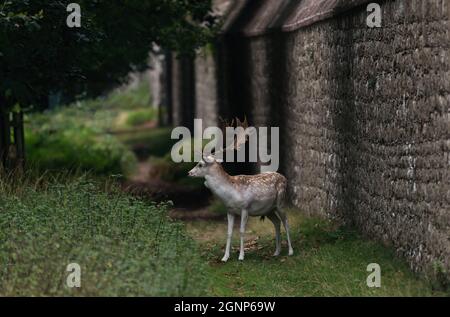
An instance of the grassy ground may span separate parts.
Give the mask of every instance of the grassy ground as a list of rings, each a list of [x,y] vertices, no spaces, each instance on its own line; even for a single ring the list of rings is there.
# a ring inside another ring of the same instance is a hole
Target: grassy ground
[[[187,227],[189,234],[200,243],[203,259],[209,263],[208,274],[211,285],[208,295],[217,296],[423,296],[446,295],[431,289],[429,284],[413,275],[405,263],[394,256],[391,250],[375,242],[363,239],[354,232],[337,228],[327,221],[303,216],[298,211],[290,210],[291,233],[295,253],[292,257],[287,256],[287,246],[283,235],[283,244],[282,255],[277,258],[272,257],[275,248],[273,226],[267,219],[263,222],[256,218],[251,218],[249,222],[246,243],[247,250],[244,262],[238,262],[238,227],[234,232],[232,255],[227,263],[221,263],[226,234],[226,221],[207,221],[203,220],[189,221]],[[367,276],[371,273],[366,270],[368,263],[378,263],[381,267],[381,288],[369,288],[366,283]]]
[[[192,239],[186,236],[183,226],[167,217],[167,206],[145,203],[122,193],[112,185],[86,177],[74,178],[69,175],[61,175],[53,180],[48,174],[32,181],[28,178],[21,180],[15,177],[13,183],[0,176],[0,296],[191,296],[204,295],[206,287],[205,266]],[[67,288],[66,280],[69,274],[66,270],[68,263],[78,263],[81,268],[81,288]]]

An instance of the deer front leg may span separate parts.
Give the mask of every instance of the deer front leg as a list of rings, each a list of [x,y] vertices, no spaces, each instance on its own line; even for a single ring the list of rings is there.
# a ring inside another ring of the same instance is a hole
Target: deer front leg
[[[225,253],[224,257],[222,259],[223,262],[226,262],[228,259],[230,255],[231,243],[233,229],[234,223],[234,214],[230,213],[227,213],[228,224],[227,239]]]
[[[247,210],[242,210],[241,215],[240,235],[240,249],[239,260],[244,260],[244,241],[245,229],[248,218],[248,214]]]

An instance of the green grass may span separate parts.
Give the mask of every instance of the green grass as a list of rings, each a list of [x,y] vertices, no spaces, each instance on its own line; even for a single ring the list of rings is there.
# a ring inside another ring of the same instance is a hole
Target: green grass
[[[291,211],[290,216],[294,253],[291,257],[287,256],[287,248],[283,234],[282,256],[276,258],[272,257],[275,248],[273,226],[267,219],[263,222],[255,218],[250,219],[246,241],[249,249],[246,253],[244,262],[237,261],[239,228],[235,228],[233,242],[233,252],[227,263],[220,263],[226,236],[226,222],[200,221],[188,223],[188,231],[201,245],[203,257],[209,264],[208,277],[211,281],[210,295],[221,296],[420,296],[449,295],[433,290],[429,283],[414,275],[403,260],[396,258],[392,250],[372,241],[366,240],[351,230],[336,228],[329,221],[301,216],[298,211]],[[378,263],[381,267],[381,288],[369,288],[365,282],[370,272],[366,272],[368,263]]]
[[[46,175],[32,182],[27,178],[12,185],[9,181],[0,179],[0,296],[73,296],[144,296],[189,296],[204,295],[206,290],[205,267],[193,241],[187,237],[182,224],[168,220],[166,206],[146,203],[125,195],[111,185],[84,177],[74,178],[64,175],[50,181]],[[69,273],[65,271],[67,265],[74,262],[81,266],[81,288],[68,288],[65,281]]]
[[[154,120],[158,117],[156,111],[152,108],[147,107],[147,108],[136,110],[131,112],[127,114],[126,123],[127,126],[132,127],[140,126],[146,123]]]
[[[105,101],[109,108],[115,109],[126,110],[134,110],[144,108],[148,108],[151,103],[151,94],[148,81],[144,80],[135,88],[121,89],[117,90],[108,95]]]

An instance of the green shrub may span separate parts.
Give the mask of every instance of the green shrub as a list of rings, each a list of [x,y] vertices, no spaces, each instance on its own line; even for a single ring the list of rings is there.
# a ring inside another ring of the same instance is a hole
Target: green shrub
[[[195,147],[191,146],[191,162],[183,162],[177,163],[173,161],[170,152],[163,156],[158,158],[152,157],[150,159],[150,163],[152,166],[151,173],[151,177],[159,178],[166,181],[190,186],[199,187],[203,187],[204,180],[200,178],[193,178],[188,176],[188,172],[198,163],[194,161],[194,148]],[[192,146],[195,140],[191,139],[190,140],[186,140],[183,142],[190,142]],[[210,141],[207,140],[203,140],[203,147]],[[180,152],[182,153],[182,149]]]
[[[76,169],[87,170],[97,174],[120,174],[127,175],[132,172],[136,164],[136,156],[114,137],[107,134],[99,134],[91,128],[81,125],[68,124],[66,129],[59,128],[55,126],[26,127],[25,139],[27,159],[32,166],[41,170],[52,169]]]
[[[188,171],[192,169],[196,164],[195,162],[186,162],[176,163],[172,161],[170,154],[168,154],[161,158],[150,158],[151,162],[152,168],[154,174],[151,176],[157,177],[163,180],[171,182],[176,182],[182,179],[187,177]]]
[[[150,162],[152,167],[150,171],[150,178],[157,178],[169,182],[187,186],[194,188],[200,188],[204,186],[204,179],[198,178],[193,178],[188,176],[188,172],[197,164],[194,162],[186,162],[176,163],[172,161],[170,154],[168,154],[161,158],[154,157],[150,158]]]
[[[111,186],[104,186],[107,190],[100,190],[100,184],[83,177],[72,181],[56,181],[31,183],[15,182],[14,187],[0,178],[0,296],[65,296],[69,295],[92,296],[189,296],[205,295],[206,283],[203,266],[194,244],[186,235],[182,224],[168,221],[166,205],[148,204],[125,195]],[[74,262],[81,266],[81,288],[71,288],[66,287],[67,265]]]

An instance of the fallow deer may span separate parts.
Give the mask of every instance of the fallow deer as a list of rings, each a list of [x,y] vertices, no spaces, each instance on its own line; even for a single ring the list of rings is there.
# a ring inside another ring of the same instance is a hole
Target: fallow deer
[[[228,227],[225,254],[221,261],[225,262],[229,259],[231,246],[231,242],[235,216],[239,214],[241,218],[240,229],[240,247],[239,260],[244,260],[244,237],[248,216],[254,216],[267,217],[273,224],[275,228],[276,248],[274,256],[279,256],[281,249],[281,242],[280,225],[282,222],[286,231],[289,252],[289,256],[293,254],[289,232],[288,220],[283,208],[287,182],[284,176],[276,172],[266,172],[255,175],[242,175],[232,176],[227,173],[220,164],[221,162],[212,155],[202,155],[202,159],[198,163],[188,174],[192,177],[205,177],[205,186],[211,190],[213,194],[223,202],[227,209]],[[246,137],[238,134],[234,143],[220,151],[234,150],[238,150],[241,145],[246,142]],[[238,125],[243,123],[237,120]]]

